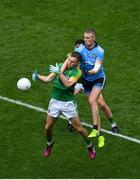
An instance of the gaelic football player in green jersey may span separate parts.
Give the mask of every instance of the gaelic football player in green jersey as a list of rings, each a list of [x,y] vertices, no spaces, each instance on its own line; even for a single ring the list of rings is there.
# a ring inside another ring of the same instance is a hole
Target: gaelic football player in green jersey
[[[37,79],[47,83],[52,81],[54,79],[53,83],[54,82],[52,91],[51,98],[48,109],[48,113],[46,121],[45,130],[45,132],[47,140],[47,146],[45,149],[44,155],[46,158],[50,156],[52,149],[52,147],[54,143],[52,135],[53,127],[55,123],[57,118],[62,114],[66,117],[71,121],[72,125],[78,133],[80,133],[85,140],[87,145],[88,152],[90,159],[94,159],[96,155],[96,153],[92,143],[91,142],[88,137],[88,133],[86,129],[80,124],[80,120],[78,116],[76,105],[74,99],[74,87],[78,80],[81,76],[82,75],[81,71],[78,66],[80,61],[81,56],[78,52],[74,52],[70,55],[66,70],[62,74],[60,70],[62,65],[62,64],[55,65],[57,66],[50,65],[50,75],[46,76],[41,75],[36,72],[35,71],[32,75],[32,79],[35,81]]]

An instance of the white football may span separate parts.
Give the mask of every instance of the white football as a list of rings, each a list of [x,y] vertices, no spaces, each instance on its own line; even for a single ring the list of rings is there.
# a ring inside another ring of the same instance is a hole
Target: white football
[[[22,78],[18,80],[17,84],[17,88],[21,90],[25,91],[31,88],[31,83],[29,79],[25,78]]]

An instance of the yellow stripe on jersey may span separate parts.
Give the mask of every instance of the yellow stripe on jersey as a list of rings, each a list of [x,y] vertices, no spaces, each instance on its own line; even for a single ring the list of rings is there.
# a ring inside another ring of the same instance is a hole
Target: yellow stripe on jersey
[[[68,53],[66,57],[70,57],[71,56],[71,52],[69,53]]]
[[[78,68],[76,69],[78,70],[76,76],[72,75],[74,76],[70,77],[70,79],[68,79],[72,82],[77,82],[80,77],[82,76],[82,71]]]

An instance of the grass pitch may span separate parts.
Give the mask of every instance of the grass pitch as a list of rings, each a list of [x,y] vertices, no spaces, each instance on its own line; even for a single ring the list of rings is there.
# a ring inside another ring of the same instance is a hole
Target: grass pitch
[[[70,1],[64,0],[54,1],[32,0],[0,0],[0,60],[1,64],[0,73],[0,95],[15,99],[47,109],[48,104],[50,97],[51,85],[46,85],[40,82],[32,83],[32,90],[25,92],[19,91],[16,87],[16,83],[19,78],[24,77],[31,79],[31,75],[34,70],[38,69],[40,73],[44,74],[48,73],[48,66],[57,62],[63,62],[67,53],[73,50],[75,40],[82,37],[86,28],[95,28],[97,32],[97,42],[102,45],[105,50],[105,70],[107,78],[107,83],[104,92],[105,98],[113,111],[114,117],[119,125],[122,133],[123,134],[140,139],[140,127],[139,123],[140,111],[140,81],[139,77],[140,73],[139,66],[140,68],[140,43],[139,39],[140,29],[140,18],[139,14],[140,10],[140,1],[136,0],[132,1],[128,0],[123,1],[105,0],[98,1],[94,0],[74,0]],[[0,103],[0,178],[36,178],[40,179],[55,178],[78,178],[80,179],[89,178],[93,179],[98,178],[140,178],[140,171],[139,173],[140,162],[139,153],[140,145],[123,139],[105,134],[106,140],[106,146],[102,149],[98,149],[96,139],[95,141],[97,153],[97,158],[93,161],[89,160],[83,139],[77,133],[68,134],[65,130],[67,122],[60,119],[54,129],[54,135],[55,143],[51,157],[46,160],[43,156],[43,152],[45,145],[44,130],[44,126],[46,114],[42,113],[2,101]],[[84,94],[79,94],[77,98],[79,114],[87,123],[91,124],[91,118],[89,109]],[[110,125],[106,120],[102,112],[101,115],[103,128],[110,129]]]

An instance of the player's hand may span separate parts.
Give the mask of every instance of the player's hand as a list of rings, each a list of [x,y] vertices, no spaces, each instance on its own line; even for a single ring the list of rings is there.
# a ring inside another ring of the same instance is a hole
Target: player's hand
[[[52,72],[56,74],[59,74],[60,72],[60,70],[58,64],[56,62],[56,66],[50,65],[49,68],[49,72],[52,73]]]
[[[38,79],[38,71],[36,69],[35,71],[32,75],[32,80],[35,81]]]
[[[95,72],[93,69],[92,69],[87,72],[91,75],[96,73]]]

